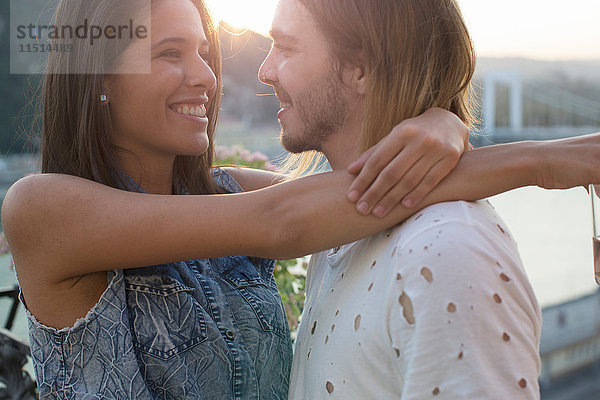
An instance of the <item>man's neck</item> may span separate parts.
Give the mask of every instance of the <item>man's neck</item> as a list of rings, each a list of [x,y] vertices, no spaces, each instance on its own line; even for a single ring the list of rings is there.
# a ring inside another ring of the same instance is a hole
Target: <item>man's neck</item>
[[[333,170],[341,169],[345,169],[357,159],[361,153],[361,147],[362,125],[364,117],[364,108],[363,98],[354,98],[350,100],[348,116],[343,126],[335,133],[329,136],[326,141],[322,146],[322,150]]]
[[[333,170],[344,169],[357,159],[360,154],[359,147],[360,149],[359,143],[352,143],[352,141],[348,140],[342,135],[336,135],[336,137],[331,137],[323,147],[323,153],[326,157]]]
[[[348,123],[337,132],[329,136],[327,140],[322,146],[322,150],[333,170],[341,169],[345,169],[360,156],[361,125]]]

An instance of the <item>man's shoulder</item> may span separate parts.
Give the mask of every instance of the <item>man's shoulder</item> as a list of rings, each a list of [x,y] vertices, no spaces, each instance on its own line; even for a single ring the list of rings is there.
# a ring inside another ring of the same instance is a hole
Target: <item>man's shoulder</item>
[[[437,297],[461,299],[464,293],[470,293],[473,289],[485,293],[499,293],[501,297],[516,298],[531,305],[534,311],[537,304],[521,261],[516,244],[505,224],[487,201],[473,202],[464,202],[460,201],[437,204],[426,208],[401,225],[396,227],[387,234],[383,264],[391,268],[396,281],[390,284],[392,299],[405,292],[415,301],[428,301]]]
[[[444,268],[450,264],[457,275],[459,270],[466,276],[483,268],[494,268],[498,263],[510,265],[510,269],[518,270],[521,275],[522,266],[517,246],[509,230],[504,222],[487,201],[473,202],[456,201],[432,205],[422,210],[400,225],[371,237],[368,246],[361,251],[377,254],[378,261],[392,269],[392,273],[416,271],[426,265],[430,269]]]
[[[415,241],[429,240],[437,238],[442,232],[451,231],[461,235],[462,240],[468,240],[483,237],[495,238],[503,236],[512,242],[512,238],[507,226],[488,201],[467,202],[463,201],[455,201],[434,204],[423,209],[402,223],[387,231],[378,234],[377,239],[395,243],[399,245],[407,245]]]

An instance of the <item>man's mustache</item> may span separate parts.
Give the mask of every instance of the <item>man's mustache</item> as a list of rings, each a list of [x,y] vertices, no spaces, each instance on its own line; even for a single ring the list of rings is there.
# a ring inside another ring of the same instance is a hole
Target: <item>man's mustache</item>
[[[288,93],[284,90],[278,85],[274,85],[273,88],[275,94],[280,101],[284,100],[287,101],[291,102],[291,99]]]

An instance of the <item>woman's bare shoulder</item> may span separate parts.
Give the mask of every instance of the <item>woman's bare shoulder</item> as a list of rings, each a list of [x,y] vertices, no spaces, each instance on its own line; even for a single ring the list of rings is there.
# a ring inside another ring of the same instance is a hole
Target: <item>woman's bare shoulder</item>
[[[82,190],[94,187],[100,188],[106,186],[95,182],[90,181],[86,179],[74,176],[62,174],[47,173],[45,174],[33,174],[23,177],[12,185],[7,192],[3,205],[17,206],[26,202],[33,205],[37,200],[48,199],[48,192],[55,195],[62,193],[69,195],[75,190]]]
[[[11,249],[17,267],[30,264],[26,261],[32,259],[37,262],[38,256],[44,256],[44,260],[48,262],[52,261],[52,252],[48,253],[50,249],[59,245],[62,240],[69,240],[69,236],[56,237],[64,233],[65,229],[60,229],[68,226],[77,220],[82,220],[86,209],[85,204],[91,204],[91,200],[95,198],[102,198],[104,194],[111,190],[118,192],[118,190],[78,177],[58,174],[34,174],[21,179],[10,187],[3,201],[1,210],[2,226]]]
[[[32,219],[47,217],[54,212],[62,211],[69,202],[76,200],[76,193],[83,193],[92,189],[102,190],[103,185],[78,177],[60,174],[34,174],[22,178],[12,185],[7,192],[2,204],[2,223],[4,230],[12,232],[18,228],[26,229],[33,227],[26,222],[32,222]],[[39,223],[44,221],[36,221],[35,228],[41,228]]]

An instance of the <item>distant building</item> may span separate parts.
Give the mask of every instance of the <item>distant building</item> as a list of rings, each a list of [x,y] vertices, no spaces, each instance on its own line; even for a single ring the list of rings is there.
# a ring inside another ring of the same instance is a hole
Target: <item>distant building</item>
[[[540,349],[542,365],[540,384],[543,388],[548,388],[565,376],[596,366],[600,361],[600,289],[594,293],[563,303],[543,309],[543,328]]]

